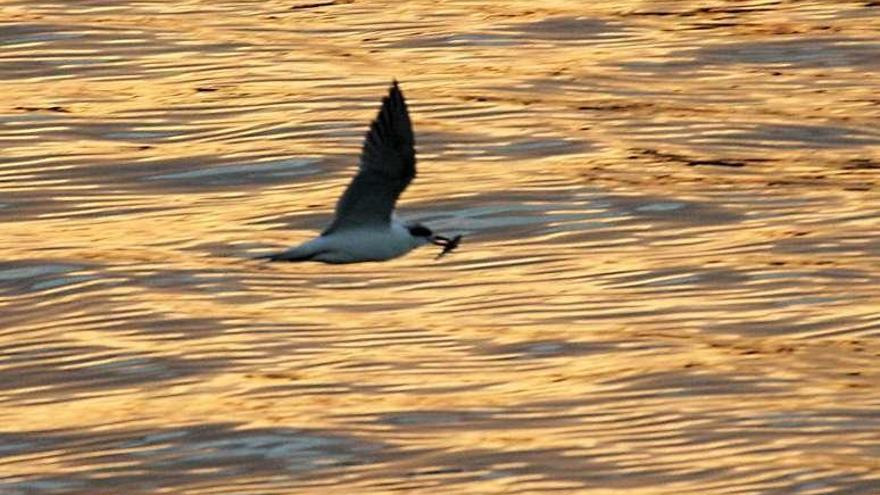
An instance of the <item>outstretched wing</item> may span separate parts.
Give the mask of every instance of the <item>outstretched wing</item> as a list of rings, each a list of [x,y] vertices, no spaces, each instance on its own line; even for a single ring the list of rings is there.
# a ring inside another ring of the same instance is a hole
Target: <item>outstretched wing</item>
[[[378,115],[371,125],[364,142],[360,159],[359,170],[337,203],[335,219],[321,235],[326,235],[338,230],[373,225],[384,225],[389,224],[397,199],[416,175],[414,140],[412,126],[404,98],[395,79],[384,99]]]

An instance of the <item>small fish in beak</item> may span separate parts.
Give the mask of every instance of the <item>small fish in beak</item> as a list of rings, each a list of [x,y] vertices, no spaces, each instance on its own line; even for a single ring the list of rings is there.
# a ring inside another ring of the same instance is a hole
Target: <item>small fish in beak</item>
[[[455,250],[458,246],[462,238],[462,235],[458,235],[450,239],[444,236],[439,235],[435,235],[431,238],[431,242],[436,245],[444,247],[439,255],[434,259],[439,259]]]

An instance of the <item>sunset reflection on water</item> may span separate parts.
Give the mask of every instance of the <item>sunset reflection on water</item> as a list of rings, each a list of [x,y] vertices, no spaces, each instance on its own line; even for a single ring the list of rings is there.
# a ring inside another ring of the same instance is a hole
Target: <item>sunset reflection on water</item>
[[[880,494],[880,366],[880,220],[877,189],[880,160],[879,10],[869,2],[415,1],[257,2],[219,1],[57,2],[0,0],[0,81],[5,97],[0,105],[0,492],[12,494],[522,493],[635,494]],[[400,213],[465,240],[454,254],[435,262],[436,250],[425,248],[388,263],[339,266],[255,263],[252,255],[299,242],[323,228],[353,170],[365,129],[392,77],[402,81],[416,130],[420,175],[402,198]]]

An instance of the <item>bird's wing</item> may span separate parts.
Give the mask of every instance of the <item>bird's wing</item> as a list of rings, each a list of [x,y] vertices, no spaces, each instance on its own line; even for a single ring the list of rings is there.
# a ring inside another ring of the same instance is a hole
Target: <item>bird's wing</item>
[[[337,203],[335,218],[331,224],[321,235],[326,235],[338,230],[371,225],[388,225],[397,199],[416,175],[414,137],[412,126],[405,101],[395,80],[384,98],[378,115],[371,125],[364,142],[360,159],[359,170]]]

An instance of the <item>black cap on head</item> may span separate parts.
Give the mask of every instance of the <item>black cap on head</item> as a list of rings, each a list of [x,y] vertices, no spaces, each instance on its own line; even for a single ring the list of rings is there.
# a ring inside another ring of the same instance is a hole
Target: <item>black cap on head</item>
[[[417,223],[416,225],[412,225],[407,227],[411,235],[415,237],[423,237],[427,238],[433,235],[432,231],[426,227]]]

